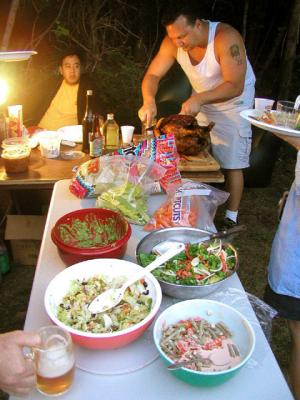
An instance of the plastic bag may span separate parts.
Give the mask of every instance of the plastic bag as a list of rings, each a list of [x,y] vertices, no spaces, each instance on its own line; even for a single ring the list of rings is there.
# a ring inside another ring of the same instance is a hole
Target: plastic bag
[[[176,147],[174,134],[168,134],[146,139],[138,143],[138,145],[118,150],[113,154],[131,155],[142,156],[151,159],[161,166],[165,168],[166,172],[160,180],[161,187],[166,191],[168,186],[174,184],[179,184],[182,182],[180,173],[178,168],[179,156]]]
[[[182,226],[189,227],[195,227],[210,231],[216,231],[213,221],[216,213],[217,207],[225,202],[230,194],[203,183],[198,183],[191,181],[186,181],[181,185],[172,185],[168,188],[166,201],[155,211],[150,221],[145,225],[144,230],[148,231],[170,227],[178,227]]]
[[[100,195],[96,202],[96,207],[105,208],[120,212],[129,222],[143,225],[148,222],[150,218],[147,208],[147,200],[148,194],[152,192],[154,182],[162,178],[166,170],[148,158],[132,156],[104,156],[90,161],[82,165],[78,171],[70,186],[71,192],[80,197],[89,197],[92,195]],[[84,184],[81,183],[84,176]]]
[[[227,289],[229,290],[223,291],[215,292],[210,295],[210,298],[223,302],[226,300],[225,302],[233,307],[237,304],[241,312],[243,313],[245,307],[245,311],[248,308],[247,301],[249,301],[251,305],[256,316],[257,320],[255,318],[249,319],[248,315],[247,317],[249,321],[253,326],[258,325],[257,322],[258,321],[269,343],[271,342],[272,321],[279,313],[272,307],[259,298],[252,294],[248,293],[243,290],[232,288]]]
[[[247,293],[247,296],[259,322],[264,333],[269,343],[271,342],[272,326],[272,321],[278,314],[277,310],[276,310],[272,307],[259,298],[253,295],[254,294]]]
[[[165,169],[153,161],[147,158],[129,155],[125,156],[118,155],[114,156],[107,155],[98,158],[92,159],[80,165],[76,172],[75,176],[72,180],[69,189],[74,195],[80,198],[84,198],[95,197],[109,189],[122,186],[124,183],[129,182],[134,185],[139,185],[145,194],[156,192],[160,190],[156,184],[165,174]]]

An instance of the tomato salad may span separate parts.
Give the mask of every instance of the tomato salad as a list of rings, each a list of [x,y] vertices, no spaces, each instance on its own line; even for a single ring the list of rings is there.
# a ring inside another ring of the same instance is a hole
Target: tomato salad
[[[152,272],[154,276],[160,280],[170,283],[185,285],[202,285],[214,283],[222,280],[234,272],[237,261],[236,254],[234,250],[231,246],[225,245],[220,240],[216,240],[210,244],[200,243],[189,243],[185,245],[185,250]],[[139,253],[138,256],[140,264],[145,267],[156,259],[157,255],[152,253]]]

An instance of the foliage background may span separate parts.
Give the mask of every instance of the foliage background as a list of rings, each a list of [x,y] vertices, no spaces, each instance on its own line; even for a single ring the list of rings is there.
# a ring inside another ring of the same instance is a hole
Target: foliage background
[[[119,123],[137,123],[137,111],[141,104],[140,83],[147,66],[158,49],[165,30],[160,23],[161,11],[165,4],[165,0],[38,0],[20,0],[15,25],[9,46],[10,50],[17,50],[33,49],[38,51],[38,55],[33,57],[29,62],[12,65],[0,65],[0,74],[10,79],[11,92],[9,101],[16,101],[27,92],[37,95],[43,95],[35,92],[40,82],[50,75],[57,73],[57,57],[64,48],[76,46],[86,54],[86,71],[95,78],[104,107],[103,114],[109,111],[114,112]],[[287,35],[291,20],[291,14],[299,0],[279,0],[275,2],[271,0],[203,0],[198,2],[199,16],[228,23],[235,27],[243,35],[249,58],[254,68],[257,79],[256,90],[257,96],[277,98],[280,94],[280,86],[288,77],[284,75],[284,67],[287,61],[283,58],[287,44]],[[288,99],[293,100],[300,92],[299,74],[300,66],[299,43],[292,60],[293,70],[288,89]],[[0,38],[3,33],[11,1],[2,0],[0,6]]]

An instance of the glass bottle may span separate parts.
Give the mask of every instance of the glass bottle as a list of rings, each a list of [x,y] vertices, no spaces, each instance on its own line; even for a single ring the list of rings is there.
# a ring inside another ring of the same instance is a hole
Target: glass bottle
[[[0,238],[0,276],[4,275],[6,273],[10,270],[10,266],[8,254],[6,246],[2,240]],[[1,282],[1,278],[0,280]]]
[[[92,158],[101,156],[103,151],[103,136],[101,130],[101,125],[100,118],[98,114],[95,114],[93,120],[93,128],[89,138],[90,153],[90,157],[92,157]]]
[[[86,108],[85,115],[82,122],[82,131],[83,135],[82,142],[82,151],[86,153],[89,153],[89,136],[92,131],[93,125],[93,114],[92,105],[93,91],[91,90],[87,90],[86,103]]]
[[[116,122],[114,118],[114,114],[113,113],[109,113],[108,115],[107,113],[107,119],[105,123],[103,128],[105,140],[105,148],[108,150],[114,150],[119,148],[120,146],[119,133],[119,126]]]

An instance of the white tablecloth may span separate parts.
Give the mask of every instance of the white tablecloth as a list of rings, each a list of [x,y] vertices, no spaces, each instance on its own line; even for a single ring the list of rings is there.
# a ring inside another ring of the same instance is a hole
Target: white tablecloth
[[[252,399],[267,400],[284,400],[293,399],[285,380],[245,294],[237,274],[224,283],[221,293],[212,294],[209,298],[219,300],[234,306],[248,318],[254,328],[256,336],[256,346],[252,357],[246,365],[230,380],[220,386],[210,388],[190,386],[178,380],[169,373],[162,361],[158,358],[149,365],[134,372],[116,375],[96,375],[76,369],[75,380],[71,390],[59,398],[68,400],[85,399],[117,400],[121,399],[140,400],[202,400],[215,400],[219,399],[242,400]],[[43,300],[45,289],[52,278],[58,273],[65,268],[50,237],[51,229],[58,218],[64,214],[76,209],[94,206],[95,200],[80,200],[74,197],[68,190],[69,180],[64,180],[56,183],[54,189],[48,215],[29,304],[25,325],[25,330],[33,330],[50,323],[43,306]],[[127,259],[134,259],[135,247],[141,237],[145,235],[141,227],[133,226],[133,230],[126,254]],[[149,207],[152,211],[162,200],[162,196],[158,195],[151,197]],[[46,399],[35,390],[26,398],[31,399]]]

